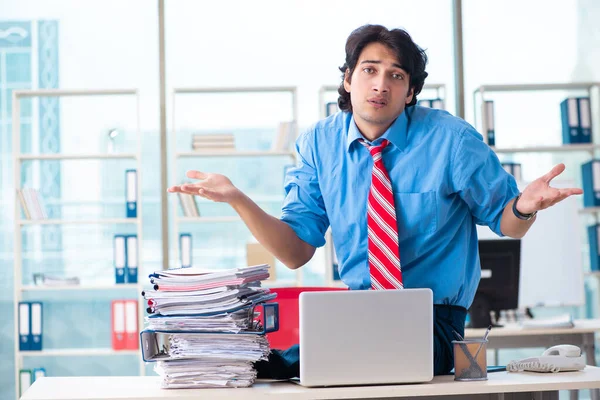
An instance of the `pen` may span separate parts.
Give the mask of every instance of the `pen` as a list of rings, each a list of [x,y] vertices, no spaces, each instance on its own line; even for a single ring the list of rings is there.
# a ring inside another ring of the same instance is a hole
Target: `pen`
[[[476,353],[475,354],[474,359],[477,359],[477,357],[483,345],[487,339],[487,337],[492,327],[492,325],[489,325],[483,337],[482,343],[480,345]]]

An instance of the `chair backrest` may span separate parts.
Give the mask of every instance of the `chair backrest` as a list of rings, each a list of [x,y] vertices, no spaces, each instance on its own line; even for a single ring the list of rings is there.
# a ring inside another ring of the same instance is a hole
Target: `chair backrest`
[[[279,303],[279,330],[266,335],[272,349],[286,349],[294,345],[299,344],[299,297],[300,293],[310,291],[329,291],[348,290],[343,288],[323,287],[284,287],[280,288],[270,288],[271,292],[276,293],[278,297],[272,301]]]

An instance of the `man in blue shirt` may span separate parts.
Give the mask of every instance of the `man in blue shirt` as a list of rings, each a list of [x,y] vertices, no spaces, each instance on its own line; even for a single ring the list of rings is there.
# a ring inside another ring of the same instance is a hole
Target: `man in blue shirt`
[[[367,204],[372,181],[373,159],[367,147],[388,142],[382,153],[383,163],[389,175],[394,200],[403,285],[407,288],[431,288],[434,296],[434,354],[435,374],[449,373],[453,365],[452,346],[453,330],[463,334],[466,311],[473,300],[480,276],[476,224],[488,226],[500,236],[523,237],[535,219],[535,214],[574,194],[582,194],[580,189],[555,189],[548,184],[566,168],[561,163],[519,193],[514,178],[504,171],[497,157],[472,126],[444,111],[415,106],[426,77],[425,66],[428,61],[424,51],[401,29],[389,30],[379,25],[365,25],[352,32],[346,43],[346,60],[341,68],[343,79],[339,89],[338,104],[342,111],[319,122],[300,136],[296,143],[299,160],[297,167],[289,172],[286,181],[286,196],[280,219],[267,214],[222,175],[191,171],[186,175],[201,181],[170,188],[171,192],[183,192],[230,204],[242,218],[256,239],[290,269],[297,269],[311,259],[316,248],[325,245],[325,231],[330,225],[338,258],[340,278],[352,289],[368,289],[372,286],[368,257]],[[288,377],[298,374],[298,348],[294,347],[285,352],[273,352],[269,365],[259,364],[259,376]]]

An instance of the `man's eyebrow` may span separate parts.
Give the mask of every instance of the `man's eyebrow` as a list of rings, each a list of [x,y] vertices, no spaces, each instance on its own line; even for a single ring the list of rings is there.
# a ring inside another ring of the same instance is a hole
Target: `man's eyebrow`
[[[374,64],[381,64],[381,61],[379,60],[364,60],[359,63],[361,64],[369,63]],[[392,66],[404,70],[402,71],[406,71],[401,65],[397,63],[393,63]]]

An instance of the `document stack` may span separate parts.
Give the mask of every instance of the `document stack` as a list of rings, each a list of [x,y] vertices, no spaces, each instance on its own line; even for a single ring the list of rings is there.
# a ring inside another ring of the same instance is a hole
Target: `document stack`
[[[231,134],[192,134],[192,149],[195,151],[206,151],[210,152],[214,151],[231,150],[235,149],[234,135],[230,133]]]
[[[141,292],[148,305],[147,312],[151,315],[146,318],[147,328],[141,332],[142,355],[145,362],[157,362],[155,370],[162,378],[161,387],[166,388],[190,388],[245,387],[252,385],[257,377],[253,362],[267,359],[270,349],[265,333],[278,330],[278,304],[266,302],[277,296],[261,286],[261,281],[269,278],[269,265],[263,264],[220,271],[208,271],[195,268],[182,268],[159,271],[149,276],[152,289]],[[262,322],[259,314],[255,309],[259,304],[262,308]]]

